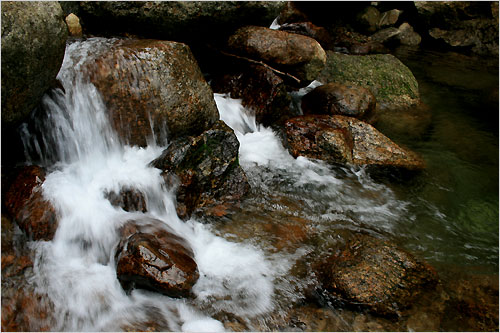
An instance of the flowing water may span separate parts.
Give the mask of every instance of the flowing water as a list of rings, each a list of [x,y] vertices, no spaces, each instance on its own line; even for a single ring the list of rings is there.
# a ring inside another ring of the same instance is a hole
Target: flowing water
[[[54,241],[33,243],[36,254],[33,282],[40,293],[50,295],[56,317],[53,329],[77,331],[144,329],[153,321],[158,330],[184,330],[222,331],[225,321],[238,321],[248,330],[269,329],[268,318],[284,316],[290,307],[304,299],[305,290],[316,283],[314,275],[308,268],[308,258],[326,256],[343,230],[363,231],[404,244],[406,248],[435,264],[459,264],[465,267],[475,265],[496,272],[498,267],[498,156],[492,153],[498,146],[494,135],[471,128],[487,147],[480,151],[488,159],[475,164],[459,155],[468,142],[456,143],[456,138],[445,137],[454,131],[461,132],[462,118],[448,124],[449,114],[439,112],[437,124],[429,137],[417,142],[404,142],[424,156],[429,165],[428,171],[408,185],[375,182],[362,168],[333,167],[318,161],[291,157],[273,130],[259,125],[239,101],[220,94],[214,96],[221,117],[234,131],[240,143],[239,159],[252,187],[252,192],[239,208],[217,221],[201,218],[182,222],[175,213],[174,194],[165,184],[159,170],[147,165],[166,147],[154,144],[144,148],[123,145],[110,126],[102,98],[89,81],[83,65],[94,55],[109,47],[115,41],[96,38],[68,45],[63,65],[58,77],[64,88],[52,92],[43,99],[48,116],[37,128],[43,137],[24,136],[28,157],[50,169],[43,186],[43,194],[54,204],[61,217]],[[126,221],[141,213],[130,213],[112,206],[105,196],[106,192],[117,191],[124,186],[135,188],[145,194],[148,208],[146,215],[162,220],[189,242],[201,275],[193,290],[194,299],[175,299],[142,290],[134,290],[129,296],[123,291],[116,277],[114,254],[118,241],[117,229]]]

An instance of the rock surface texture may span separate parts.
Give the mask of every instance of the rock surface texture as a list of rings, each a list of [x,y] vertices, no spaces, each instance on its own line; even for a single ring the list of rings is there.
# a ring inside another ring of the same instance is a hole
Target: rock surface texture
[[[219,117],[211,89],[206,82],[188,46],[182,43],[152,40],[124,40],[117,43],[115,47],[97,59],[94,64],[89,64],[90,79],[102,95],[116,130],[123,139],[130,144],[144,146],[154,138],[157,142],[164,143],[177,137],[188,135],[198,135],[213,125]]]
[[[38,105],[43,95],[53,84],[63,60],[68,32],[60,5],[55,1],[37,1],[33,2],[25,1],[3,1],[1,11],[1,29],[2,33],[1,44],[1,55],[2,125],[15,125],[23,121],[28,114]]]

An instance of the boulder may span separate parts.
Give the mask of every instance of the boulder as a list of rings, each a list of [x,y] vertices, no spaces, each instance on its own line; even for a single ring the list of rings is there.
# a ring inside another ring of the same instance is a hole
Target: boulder
[[[283,31],[274,30],[262,27],[252,26],[247,26],[237,30],[228,40],[228,45],[231,50],[238,54],[258,61],[262,61],[270,66],[290,74],[298,78],[302,86],[305,86],[315,79],[324,67],[326,60],[326,56],[325,52],[318,42],[312,38]]]
[[[240,70],[213,80],[212,85],[214,92],[221,93],[229,93],[231,98],[242,99],[242,105],[254,113],[257,122],[266,126],[270,126],[281,118],[289,115],[291,99],[286,89],[286,85],[282,79],[270,69],[260,65],[250,65]]]
[[[208,129],[218,120],[219,116],[212,92],[205,80],[188,46],[182,43],[153,40],[131,40],[118,41],[115,46],[87,65],[91,81],[100,92],[110,113],[113,125],[123,140],[132,145],[145,146],[153,137],[158,142],[163,144],[180,136],[197,135]]]
[[[396,37],[400,42],[403,45],[407,45],[414,46],[419,45],[421,41],[421,37],[418,33],[414,31],[413,27],[411,26],[406,22],[403,22],[398,28],[399,32],[400,32]]]
[[[24,1],[3,1],[1,15],[2,36],[1,43],[1,63],[2,125],[16,125],[23,121],[26,117],[40,102],[43,95],[54,83],[63,60],[68,32],[60,5],[55,1],[38,1],[34,2]]]
[[[334,46],[333,50],[340,52],[349,54],[362,55],[378,53],[389,53],[389,50],[384,47],[382,43],[371,40],[371,38],[355,32],[354,31],[350,31],[344,27],[336,27],[332,33]]]
[[[123,288],[128,291],[134,288],[142,288],[154,291],[173,297],[190,297],[192,287],[197,281],[199,274],[193,252],[188,243],[163,222],[159,220],[144,217],[138,220],[127,221],[120,230],[120,240],[115,255],[117,276]]]
[[[56,212],[52,204],[44,198],[41,186],[45,178],[45,172],[41,167],[35,166],[28,166],[21,169],[18,175],[9,188],[5,196],[5,206],[8,212],[13,218],[22,230],[27,234],[30,239],[37,240],[52,240],[57,229],[58,223]]]
[[[130,2],[126,1],[116,2],[107,2],[81,1],[80,5],[79,14],[85,24],[86,29],[94,33],[129,33],[150,38],[188,42],[193,43],[210,41],[220,37],[224,41],[229,34],[244,25],[270,26],[285,4],[277,1],[226,1],[222,2],[212,1],[150,1]]]
[[[146,212],[147,208],[146,201],[143,193],[136,189],[128,187],[124,187],[120,189],[119,193],[112,191],[105,193],[105,196],[110,202],[113,206],[122,208],[124,210],[130,212],[137,211]]]
[[[280,26],[279,30],[302,35],[315,39],[325,50],[333,48],[333,40],[329,33],[325,28],[321,27],[315,25],[310,22],[300,22],[296,23],[286,23]]]
[[[391,9],[393,10],[386,11],[382,13],[381,12],[379,23],[378,21],[378,26],[379,28],[387,26],[392,26],[396,24],[402,11],[397,9]]]
[[[376,100],[370,90],[362,87],[352,86],[347,86],[333,82],[317,87],[307,94],[302,99],[302,110],[304,114],[316,114],[339,115],[354,117],[360,119],[371,119],[375,110]]]
[[[162,170],[166,182],[171,185],[178,184],[177,195],[177,212],[180,218],[187,218],[196,210],[205,209],[223,203],[237,202],[248,192],[249,186],[246,175],[239,165],[238,158],[239,143],[233,131],[220,120],[213,128],[196,137],[191,137],[174,140],[169,146],[151,165]]]
[[[294,157],[301,156],[322,160],[334,164],[338,163],[356,165],[365,165],[373,169],[406,170],[422,170],[425,166],[424,161],[415,153],[399,146],[370,125],[355,118],[338,115],[334,116],[320,115],[306,115],[289,119],[285,124],[286,136],[290,152]]]
[[[321,285],[320,295],[334,305],[358,307],[367,309],[380,315],[390,316],[399,315],[402,310],[411,306],[422,292],[436,286],[438,278],[432,267],[416,259],[410,254],[392,243],[378,239],[372,236],[360,234],[355,234],[343,238],[343,242],[332,249],[333,255],[314,266]]]
[[[377,8],[372,6],[366,6],[358,15],[357,20],[357,24],[362,31],[362,32],[371,33],[375,32],[378,29],[381,18],[381,14]]]
[[[327,51],[327,63],[322,73],[318,76],[318,80],[324,83],[335,82],[346,85],[354,85],[364,87],[368,89],[375,95],[377,102],[377,108],[390,109],[398,109],[410,106],[415,105],[419,102],[419,96],[418,83],[410,69],[394,56],[387,54],[380,54],[360,56],[354,55],[349,55]]]

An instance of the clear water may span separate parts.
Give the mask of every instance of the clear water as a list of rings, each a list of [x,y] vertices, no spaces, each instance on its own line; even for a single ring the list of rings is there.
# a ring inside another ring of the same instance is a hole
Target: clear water
[[[238,101],[219,94],[214,96],[222,119],[234,130],[240,142],[240,162],[249,179],[252,191],[239,208],[216,220],[200,218],[183,222],[176,216],[172,193],[165,185],[158,170],[147,166],[165,147],[153,145],[143,148],[122,145],[109,125],[104,105],[81,65],[99,51],[111,47],[115,40],[92,39],[69,45],[59,77],[65,89],[46,97],[44,102],[51,117],[38,127],[44,134],[43,138],[26,137],[27,151],[42,154],[41,162],[51,170],[43,186],[44,194],[55,206],[62,217],[54,241],[33,243],[37,255],[33,282],[42,293],[46,293],[54,304],[57,317],[53,330],[81,331],[139,329],[151,321],[161,330],[222,331],[226,322],[239,322],[248,330],[268,330],[270,318],[283,317],[291,307],[304,299],[305,290],[316,283],[314,275],[308,268],[310,259],[327,255],[344,230],[364,231],[394,241],[437,266],[481,267],[481,271],[498,272],[498,130],[494,131],[463,109],[462,96],[453,92],[454,87],[443,88],[432,81],[421,83],[422,99],[431,106],[434,115],[432,131],[422,139],[414,140],[388,133],[394,140],[405,144],[423,155],[428,165],[427,172],[404,184],[374,181],[362,168],[334,167],[304,158],[291,158],[272,129],[259,126]],[[143,213],[129,213],[112,206],[104,197],[105,191],[116,190],[125,185],[139,189],[145,195],[148,208],[146,215],[162,220],[188,241],[193,249],[201,277],[194,287],[195,299],[174,299],[138,289],[127,296],[116,279],[114,251],[118,241],[117,230],[125,221]],[[56,142],[55,148],[43,151],[39,148],[51,142]]]

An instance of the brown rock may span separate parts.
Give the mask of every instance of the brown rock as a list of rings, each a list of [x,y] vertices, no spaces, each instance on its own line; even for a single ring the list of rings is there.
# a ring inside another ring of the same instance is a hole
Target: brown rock
[[[301,156],[324,160],[330,163],[338,163],[360,165],[365,165],[378,168],[391,168],[407,170],[422,170],[425,166],[423,160],[416,154],[400,147],[368,124],[354,118],[344,116],[307,115],[289,119],[285,124],[286,133],[290,151],[294,157]]]
[[[80,19],[74,14],[72,13],[67,16],[66,16],[65,20],[68,27],[69,35],[75,37],[81,37],[82,35],[82,28],[80,24]]]
[[[325,49],[333,49],[333,43],[332,38],[326,29],[322,27],[317,26],[310,22],[300,22],[298,23],[286,23],[280,26],[279,30],[297,34],[303,35],[314,39],[319,42],[321,46]]]
[[[146,202],[143,193],[135,189],[126,187],[121,189],[119,193],[112,191],[105,194],[106,198],[110,201],[112,205],[116,207],[120,207],[124,210],[129,212],[136,211],[147,212],[147,207]]]
[[[278,18],[278,23],[284,25],[282,24],[290,23],[305,22],[310,21],[306,14],[301,11],[301,10],[297,8],[296,4],[292,1],[287,1],[285,5],[281,11]]]
[[[323,296],[338,305],[344,304],[357,307],[365,308],[382,315],[396,315],[402,310],[412,305],[424,288],[433,288],[438,280],[435,271],[429,266],[416,260],[413,256],[389,242],[380,240],[368,235],[356,234],[345,239],[345,243],[334,249],[334,254],[316,267],[323,290]]]
[[[206,82],[188,46],[182,43],[152,40],[124,40],[119,42],[108,52],[99,57],[95,62],[89,65],[91,81],[101,93],[110,113],[113,124],[120,136],[130,144],[145,146],[154,134],[156,141],[162,142],[186,135],[197,135],[212,126],[219,117],[211,89]]]
[[[129,290],[133,288],[144,288],[159,292],[172,297],[186,297],[190,295],[192,286],[196,283],[199,275],[193,252],[185,240],[178,236],[162,221],[150,218],[143,218],[139,220],[128,221],[120,230],[121,238],[115,256],[117,264],[117,276],[124,289]]]
[[[305,114],[316,114],[343,115],[365,120],[371,118],[375,109],[376,103],[375,97],[368,88],[353,86],[347,86],[336,83],[329,83],[316,88],[303,97],[302,102],[302,109]]]
[[[29,166],[22,169],[10,187],[6,194],[5,203],[7,210],[21,228],[28,236],[34,240],[51,240],[56,232],[58,223],[55,210],[51,203],[43,197],[41,186],[45,178],[45,173],[43,169],[37,166]]]
[[[228,43],[229,47],[235,52],[241,55],[264,62],[271,66],[284,71],[296,77],[300,80],[302,85],[306,85],[317,78],[324,66],[326,61],[326,56],[325,52],[318,42],[312,38],[283,31],[272,30],[264,27],[248,26],[239,29],[229,38]]]

